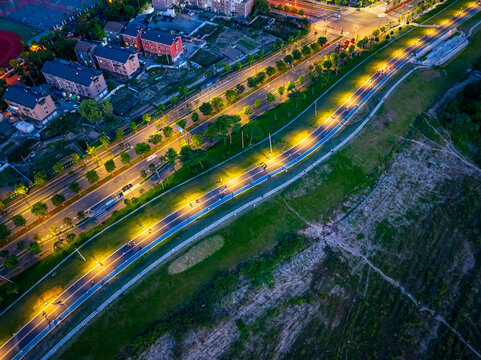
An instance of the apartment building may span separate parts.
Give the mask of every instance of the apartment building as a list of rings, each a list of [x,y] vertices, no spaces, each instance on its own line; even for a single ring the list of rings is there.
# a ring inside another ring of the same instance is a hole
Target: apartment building
[[[134,49],[139,52],[142,51],[142,45],[141,38],[142,28],[137,24],[130,24],[126,26],[121,35],[122,39],[122,43],[123,45]]]
[[[208,10],[218,14],[220,14],[228,16],[246,18],[251,13],[253,6],[253,0],[188,0],[186,3],[204,10]],[[179,0],[152,0],[153,7],[157,10],[163,10],[180,5],[181,1]]]
[[[22,85],[13,85],[6,88],[3,98],[9,106],[9,111],[18,115],[19,117],[34,120],[44,125],[57,116],[57,109],[52,97],[48,94],[37,92]]]
[[[176,35],[172,35],[158,30],[146,29],[140,36],[143,50],[147,53],[153,55],[159,56],[164,55],[170,55],[173,61],[176,61],[178,57],[179,57],[183,50],[181,37]]]
[[[90,68],[77,64],[72,63],[59,59],[55,59],[52,61],[47,61],[44,65],[41,70],[44,75],[47,82],[54,87],[70,93],[76,94],[85,97],[92,98],[96,100],[103,98],[108,92],[107,86],[103,76],[102,71]]]
[[[85,40],[79,40],[76,45],[74,49],[79,63],[85,66],[96,67],[94,52],[98,44],[94,42]]]
[[[119,22],[111,21],[110,21],[105,24],[104,30],[106,37],[108,43],[113,44],[118,44],[122,43],[122,37],[121,35],[125,25]]]
[[[107,71],[113,75],[126,79],[131,77],[139,68],[140,65],[137,53],[130,49],[126,49],[115,45],[108,45],[110,46],[98,47],[95,52],[96,61],[100,69]]]

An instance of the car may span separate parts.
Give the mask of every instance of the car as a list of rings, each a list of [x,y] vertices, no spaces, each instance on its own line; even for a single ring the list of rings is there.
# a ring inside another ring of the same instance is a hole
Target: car
[[[122,189],[123,193],[124,192],[130,189],[130,187],[131,189],[133,185],[129,183],[130,184],[125,185]]]
[[[157,155],[155,154],[151,155],[145,159],[148,161],[151,161],[157,157]]]

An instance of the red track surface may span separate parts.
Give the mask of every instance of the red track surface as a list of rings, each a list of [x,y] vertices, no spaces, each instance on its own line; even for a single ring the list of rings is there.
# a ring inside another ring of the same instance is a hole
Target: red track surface
[[[23,49],[21,42],[21,38],[18,34],[8,31],[0,30],[0,49],[3,51],[0,51],[0,67],[7,67],[9,64],[9,60],[16,58],[19,56]]]

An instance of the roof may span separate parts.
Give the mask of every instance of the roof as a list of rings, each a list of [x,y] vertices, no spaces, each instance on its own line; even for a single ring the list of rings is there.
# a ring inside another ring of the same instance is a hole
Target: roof
[[[128,24],[122,33],[123,34],[136,37],[139,33],[141,29],[141,27],[137,24]]]
[[[131,55],[135,53],[129,49],[125,49],[121,47],[117,46],[104,46],[102,47],[97,47],[95,51],[95,55],[103,58],[112,60],[123,63],[126,63]]]
[[[176,36],[163,32],[157,30],[149,29],[148,29],[141,35],[141,39],[143,39],[167,45],[172,45],[175,41],[175,39],[179,36]]]
[[[33,109],[39,101],[47,96],[46,94],[43,94],[21,85],[12,85],[7,88],[3,96],[4,100],[8,100],[27,107]]]
[[[42,72],[56,76],[77,83],[87,86],[89,86],[95,77],[101,76],[102,71],[97,70],[93,69],[77,64],[76,64],[59,59],[55,59],[52,61],[47,61],[42,68]]]
[[[108,21],[110,22],[107,22],[104,28],[104,31],[119,32],[123,29],[124,25],[123,23],[112,21]]]
[[[95,48],[98,44],[96,43],[84,40],[79,40],[76,45],[74,49],[74,51],[85,52],[95,49]]]

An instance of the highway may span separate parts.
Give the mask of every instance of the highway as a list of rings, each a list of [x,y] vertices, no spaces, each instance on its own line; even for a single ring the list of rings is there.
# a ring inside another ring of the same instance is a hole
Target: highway
[[[17,253],[19,257],[20,268],[13,270],[0,268],[0,275],[10,277],[19,273],[35,263],[41,258],[53,253],[53,243],[58,239],[47,236],[49,226],[55,226],[60,230],[67,229],[62,220],[66,217],[74,219],[77,217],[77,212],[86,210],[91,208],[110,195],[118,193],[123,186],[130,183],[134,186],[126,195],[130,197],[140,195],[140,189],[147,190],[157,184],[151,179],[140,187],[140,182],[144,180],[140,175],[140,170],[148,170],[149,161],[144,159],[108,181],[51,217],[45,220],[43,224],[37,226],[2,248],[12,253]],[[309,65],[322,59],[328,52],[332,51],[332,47],[327,47],[298,65],[298,69],[294,68],[267,83],[233,105],[228,107],[205,123],[199,125],[189,132],[196,133],[203,129],[220,115],[241,112],[244,106],[253,105],[256,99],[265,100],[268,92],[275,93],[279,86],[286,86],[289,81],[295,81],[300,74],[306,74],[309,70]],[[41,233],[45,238],[42,242],[43,250],[40,255],[29,252],[20,253],[15,244],[19,241],[31,241],[35,233]],[[183,135],[182,137],[164,145],[154,153],[157,157],[152,162],[159,166],[159,158],[171,147],[178,151],[180,150],[180,139],[186,139],[187,135]],[[276,104],[263,101],[263,105],[259,108],[252,108],[254,116],[259,115]],[[83,231],[86,227],[82,226],[71,231],[76,232]],[[116,208],[111,208],[110,213],[115,209],[119,209],[121,204],[118,204]],[[25,215],[31,214],[29,210]],[[82,181],[87,182],[85,177]]]
[[[345,125],[366,101],[412,58],[412,53],[417,52],[467,19],[479,10],[479,5],[472,5],[441,26],[409,46],[394,57],[366,81],[327,119],[323,119],[319,127],[306,137],[302,138],[287,151],[272,154],[271,158],[197,198],[188,200],[183,207],[175,211],[138,235],[104,259],[100,261],[90,270],[54,300],[48,304],[30,321],[4,344],[0,349],[0,359],[20,359],[25,355],[74,310],[134,261],[175,233],[195,220],[246,191],[297,164],[326,143],[330,138],[343,129]]]

